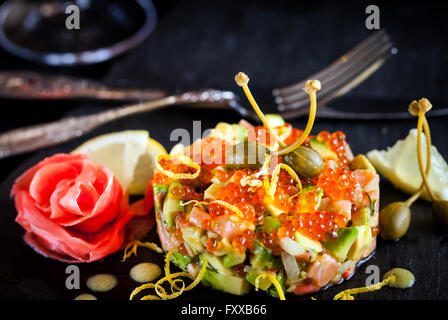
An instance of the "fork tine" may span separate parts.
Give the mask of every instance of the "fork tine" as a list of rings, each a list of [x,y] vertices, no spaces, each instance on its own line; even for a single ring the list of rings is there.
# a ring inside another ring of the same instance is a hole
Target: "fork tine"
[[[393,45],[391,42],[390,44],[375,53],[373,57],[372,57],[363,64],[361,62],[355,66],[352,70],[341,77],[339,81],[334,81],[334,83],[326,88],[329,88],[323,92],[319,100],[323,103],[327,103],[332,100],[346,93],[358,85],[362,82],[378,69],[386,60],[392,53]]]
[[[345,63],[338,66],[334,68],[326,68],[320,72],[320,76],[319,74],[312,75],[310,79],[319,79],[324,89],[322,90],[326,90],[328,84],[335,79],[335,80],[361,61],[370,56],[377,51],[392,44],[388,36],[380,38],[377,42],[372,44],[368,47],[363,48],[356,56],[349,60]],[[303,81],[294,86],[294,90],[289,89],[287,93],[280,92],[280,96],[276,97],[276,102],[279,104],[285,104],[285,102],[296,101],[300,98],[307,98],[307,94],[302,90],[302,88],[306,81]]]
[[[373,52],[368,56],[359,61],[348,70],[342,73],[332,81],[327,82],[324,90],[318,92],[317,96],[321,104],[326,103],[344,94],[359,84],[379,68],[392,53],[393,44],[390,42],[383,47]],[[278,105],[278,109],[281,111],[300,108],[309,104],[308,97],[304,95],[304,98],[286,102],[286,103]]]
[[[310,75],[307,79],[319,79],[323,78],[329,72],[340,66],[345,64],[367,48],[368,48],[384,35],[387,35],[384,30],[380,30],[362,41],[342,56],[329,65],[325,68],[315,73]],[[293,93],[297,91],[297,90],[301,90],[303,85],[306,80],[303,80],[296,83],[279,88],[272,89],[272,93],[274,96],[287,95],[292,92]]]
[[[378,42],[368,48],[364,49],[362,55],[352,59],[342,67],[332,68],[331,72],[327,70],[325,78],[320,78],[323,85],[323,90],[318,93],[318,97],[327,96],[330,91],[338,87],[353,88],[364,80],[380,66],[391,53],[393,45],[388,36],[387,35]],[[308,104],[308,97],[301,89],[304,83],[304,81],[294,85],[294,91],[290,91],[288,95],[275,97],[276,102],[278,105],[278,110],[281,111],[292,108],[296,109]],[[370,67],[378,61],[382,61],[375,69]],[[364,77],[356,76],[359,74],[364,74]],[[370,72],[364,72],[371,68]]]

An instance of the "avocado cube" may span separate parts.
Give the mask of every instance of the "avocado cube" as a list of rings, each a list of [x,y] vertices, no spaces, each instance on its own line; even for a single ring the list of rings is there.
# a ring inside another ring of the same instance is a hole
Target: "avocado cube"
[[[197,227],[190,226],[181,229],[183,239],[185,243],[191,250],[195,255],[203,251],[204,249],[203,244],[202,246],[201,238],[203,230]]]
[[[371,227],[368,225],[364,225],[362,226],[358,226],[354,227],[358,230],[358,234],[354,244],[353,245],[349,251],[347,257],[349,259],[356,261],[360,260],[363,256],[364,252],[371,246],[372,240],[372,236]]]
[[[158,212],[162,211],[163,204],[163,200],[168,190],[168,186],[166,185],[155,185],[153,186],[154,202],[154,206],[155,212],[160,213]]]
[[[265,273],[264,271],[255,269],[249,272],[246,276],[246,280],[251,284],[255,286],[256,280],[259,276]],[[264,277],[260,277],[258,281],[258,287],[263,290],[266,291],[272,284],[271,280],[268,278]]]
[[[263,204],[268,212],[269,212],[269,214],[275,217],[277,217],[281,214],[286,212],[282,209],[275,206],[272,200],[269,196],[266,196],[263,200]]]
[[[190,264],[192,260],[192,258],[188,256],[184,256],[181,254],[175,251],[171,257],[171,260],[173,263],[174,264],[180,268],[185,271],[189,263]]]
[[[375,168],[365,155],[361,154],[359,155],[358,155],[350,162],[349,166],[351,170],[366,170],[376,173],[376,169]]]
[[[346,260],[348,252],[356,240],[358,233],[358,229],[353,227],[347,227],[339,230],[337,239],[332,241],[326,242],[324,244],[325,250],[333,254],[340,263]]]
[[[216,125],[215,129],[212,130],[211,136],[222,138],[236,142],[242,142],[246,140],[248,136],[248,130],[245,128],[237,124],[231,124],[223,122],[221,122]]]
[[[223,258],[223,263],[224,267],[229,268],[233,267],[240,264],[244,262],[246,258],[246,254],[243,254],[232,253],[225,255]]]
[[[313,240],[297,231],[295,233],[295,239],[304,249],[308,251],[310,250],[315,252],[316,253],[323,251],[323,248],[320,242],[318,241]]]
[[[177,199],[173,197],[172,198],[171,191],[176,187],[182,188],[182,185],[178,182],[172,182],[169,187],[167,193],[165,196],[163,207],[163,217],[164,221],[167,226],[172,228],[175,227],[175,213],[178,212],[184,212],[184,208],[181,204],[181,199]]]
[[[270,216],[265,216],[264,219],[263,223],[261,226],[261,230],[269,234],[272,230],[278,229],[282,227],[282,225],[278,219],[274,217]]]
[[[324,194],[324,193],[323,189],[319,188],[318,188],[315,186],[305,186],[301,191],[299,195],[299,197],[301,197],[305,198],[310,192],[314,192],[317,197],[317,201],[318,200],[315,206],[315,210],[316,209],[320,206],[321,200]]]
[[[204,200],[210,199],[211,200],[216,200],[216,195],[217,191],[222,187],[220,185],[212,183],[204,192]]]
[[[273,269],[281,266],[281,262],[279,258],[273,255],[271,250],[263,247],[257,239],[254,244],[254,248],[253,253],[250,258],[250,262],[253,267],[259,269]]]
[[[269,125],[272,128],[284,125],[285,123],[284,119],[279,115],[277,114],[266,114],[265,117],[265,119]]]
[[[206,261],[209,267],[209,269],[212,269],[212,271],[216,271],[217,273],[232,276],[234,275],[234,271],[224,266],[223,261],[221,257],[218,257],[212,254],[206,253],[202,253],[201,255],[200,253],[200,258],[202,261]]]
[[[207,269],[201,282],[205,285],[231,294],[238,295],[243,295],[248,292],[250,288],[250,284],[246,279],[242,277],[232,276],[221,274],[215,272]]]
[[[337,159],[337,157],[336,153],[332,151],[330,147],[324,142],[319,140],[316,138],[311,138],[309,142],[312,149],[313,149],[319,153],[324,159]]]
[[[219,242],[218,249],[213,252],[214,255],[219,256],[223,256],[230,253],[234,251],[234,249],[230,242],[229,242],[227,238],[222,238]]]
[[[371,211],[372,210],[368,207],[363,207],[365,208],[362,208],[352,216],[352,226],[356,226],[367,225],[370,223]]]

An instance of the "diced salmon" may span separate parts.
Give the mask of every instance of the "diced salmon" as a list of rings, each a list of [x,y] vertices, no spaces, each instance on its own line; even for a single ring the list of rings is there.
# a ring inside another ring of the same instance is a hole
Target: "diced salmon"
[[[342,215],[349,220],[351,219],[351,213],[352,205],[351,201],[347,200],[339,200],[333,202],[333,207],[334,211],[338,212]]]
[[[303,295],[319,291],[320,287],[312,282],[310,282],[306,280],[305,280],[300,283],[296,285],[293,291],[294,294],[299,295]]]
[[[229,239],[233,238],[235,236],[241,234],[245,229],[246,231],[247,227],[245,223],[241,221],[239,222],[233,222],[231,216],[220,216],[214,220],[213,230],[223,237]]]
[[[188,221],[193,225],[200,228],[203,228],[205,222],[211,220],[209,214],[208,214],[203,210],[198,207],[194,207],[191,212],[190,212]]]
[[[379,177],[376,173],[366,170],[354,170],[354,174],[363,191],[363,197],[361,202],[356,204],[359,206],[370,206],[370,201],[371,199],[372,203],[376,201],[376,206],[379,207]],[[370,197],[370,200],[365,194],[368,193]],[[374,209],[377,210],[377,208]]]
[[[324,254],[318,257],[310,266],[308,270],[308,277],[312,279],[314,283],[320,287],[325,286],[335,275],[339,271],[340,263],[338,262],[328,254]]]
[[[247,121],[243,119],[241,119],[238,124],[239,125],[249,130],[254,130],[255,127]]]
[[[311,251],[308,251],[304,253],[296,256],[295,257],[298,261],[303,262],[310,262],[313,258],[315,255],[315,253]]]
[[[248,141],[254,141],[256,140],[255,127],[251,124],[245,120],[243,118],[238,124],[243,127],[247,129],[248,131]]]

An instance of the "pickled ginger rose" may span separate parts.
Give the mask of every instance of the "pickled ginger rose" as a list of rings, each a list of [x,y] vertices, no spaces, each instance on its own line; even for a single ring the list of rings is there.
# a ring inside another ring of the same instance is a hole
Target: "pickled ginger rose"
[[[89,262],[98,260],[120,249],[124,243],[126,226],[133,216],[145,216],[153,205],[147,201],[141,201],[132,206],[128,206],[127,199],[123,197],[122,187],[109,169],[94,162],[89,156],[81,154],[58,154],[45,159],[21,175],[16,181],[11,191],[18,213],[16,220],[26,231],[24,239],[33,249],[44,256],[67,262]]]

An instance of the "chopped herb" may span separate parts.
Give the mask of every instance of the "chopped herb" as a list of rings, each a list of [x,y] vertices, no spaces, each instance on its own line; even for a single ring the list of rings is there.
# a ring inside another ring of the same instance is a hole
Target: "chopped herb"
[[[375,212],[375,208],[377,200],[373,201],[373,202],[372,204],[372,200],[368,192],[364,193],[366,194],[369,200],[370,214],[372,216],[373,216]]]

